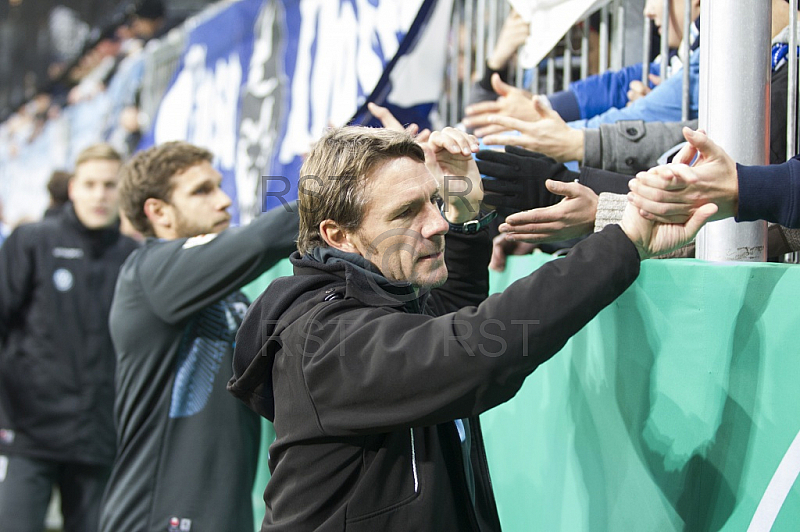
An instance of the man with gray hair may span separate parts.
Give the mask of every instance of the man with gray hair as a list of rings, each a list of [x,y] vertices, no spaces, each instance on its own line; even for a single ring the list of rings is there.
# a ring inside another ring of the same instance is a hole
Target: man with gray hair
[[[265,492],[266,513],[261,531],[326,530],[500,530],[477,416],[514,396],[528,374],[558,351],[570,337],[627,288],[638,276],[640,260],[687,242],[715,209],[711,206],[695,214],[684,226],[649,223],[630,207],[620,225],[612,226],[577,245],[566,258],[553,261],[487,300],[490,239],[484,228],[491,216],[478,211],[483,195],[473,154],[478,148],[476,139],[450,127],[434,133],[423,147],[405,132],[347,127],[329,131],[313,148],[304,164],[299,188],[300,232],[298,251],[291,256],[295,275],[275,280],[249,310],[237,335],[231,392],[273,423],[277,437],[270,449],[269,464],[272,475]]]

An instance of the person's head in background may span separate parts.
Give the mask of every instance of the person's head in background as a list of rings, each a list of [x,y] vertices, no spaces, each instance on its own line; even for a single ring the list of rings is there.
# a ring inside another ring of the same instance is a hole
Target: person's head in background
[[[141,0],[136,7],[130,19],[130,31],[137,37],[146,40],[156,36],[162,28],[165,22],[166,9],[162,0]]]
[[[683,0],[673,0],[670,5],[669,20],[669,35],[668,37],[669,47],[673,49],[678,48],[683,37],[684,27],[684,4]],[[664,0],[646,0],[644,11],[644,16],[653,21],[661,35],[663,25],[664,5]],[[692,14],[691,19],[694,21],[700,14],[700,0],[692,0],[691,6]]]
[[[50,179],[47,184],[47,188],[49,195],[49,204],[45,215],[56,212],[65,204],[69,201],[69,183],[72,177],[71,173],[61,170],[56,170],[51,173]]]
[[[68,194],[77,217],[82,224],[89,229],[99,229],[111,226],[117,222],[119,209],[117,188],[119,171],[121,164],[121,156],[110,144],[100,143],[88,147],[79,154],[76,160],[74,174],[68,185]]]
[[[185,142],[173,141],[139,152],[126,162],[121,172],[120,191],[122,211],[136,230],[144,236],[171,240],[221,232],[229,226],[231,217],[227,210],[231,205],[231,199],[221,188],[222,175],[211,165],[213,157],[209,151]]]

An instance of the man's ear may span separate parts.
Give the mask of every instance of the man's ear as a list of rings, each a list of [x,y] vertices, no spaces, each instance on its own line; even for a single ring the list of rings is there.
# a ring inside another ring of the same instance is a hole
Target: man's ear
[[[329,219],[320,222],[319,228],[320,234],[328,246],[342,251],[361,254],[351,240],[350,234],[339,226],[337,223]]]
[[[160,199],[154,198],[148,198],[144,204],[144,211],[146,216],[150,222],[157,236],[164,230],[170,230],[174,224],[172,210],[168,203]]]

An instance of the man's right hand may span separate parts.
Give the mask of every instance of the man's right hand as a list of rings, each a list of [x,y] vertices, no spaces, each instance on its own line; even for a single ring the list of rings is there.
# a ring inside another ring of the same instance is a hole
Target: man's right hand
[[[636,247],[641,259],[645,259],[672,251],[690,242],[710,217],[718,211],[716,205],[709,203],[697,208],[685,223],[664,223],[646,219],[632,203],[627,204],[620,226]]]
[[[631,192],[629,196],[630,201],[639,208],[644,217],[666,223],[675,222],[683,223],[701,206],[708,203],[714,203],[718,209],[712,220],[735,216],[738,210],[738,178],[736,165],[729,155],[703,132],[684,128],[683,133],[689,144],[677,154],[672,164],[661,166],[639,174],[630,183]],[[686,166],[697,158],[693,166]]]

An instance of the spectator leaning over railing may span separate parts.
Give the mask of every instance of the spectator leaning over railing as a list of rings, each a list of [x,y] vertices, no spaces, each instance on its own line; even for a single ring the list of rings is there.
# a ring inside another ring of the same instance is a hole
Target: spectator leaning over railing
[[[506,117],[532,122],[542,118],[542,110],[552,108],[565,122],[570,122],[573,127],[596,127],[601,123],[608,123],[624,119],[635,119],[667,121],[677,121],[681,119],[682,76],[676,75],[682,66],[677,56],[673,56],[671,69],[675,75],[666,82],[659,85],[647,99],[638,97],[650,92],[641,87],[642,65],[638,64],[573,82],[567,91],[558,92],[548,97],[537,95],[538,107],[532,108],[525,103],[533,96],[528,92],[504,83],[497,74],[491,74],[491,87],[499,96],[496,100],[477,103],[467,106],[464,125],[471,129],[480,137],[491,136],[484,141],[488,144],[498,143],[496,133],[510,129],[518,129],[515,123],[505,123],[501,118]],[[691,108],[696,117],[699,92],[699,12],[700,0],[693,0],[692,15],[696,22],[690,27],[691,49],[690,62]],[[673,2],[669,39],[670,48],[678,48],[683,30],[683,2]],[[662,12],[660,1],[648,0],[643,14],[660,28]],[[660,61],[656,60],[650,67],[652,72],[660,74]],[[638,101],[628,106],[634,96]]]

